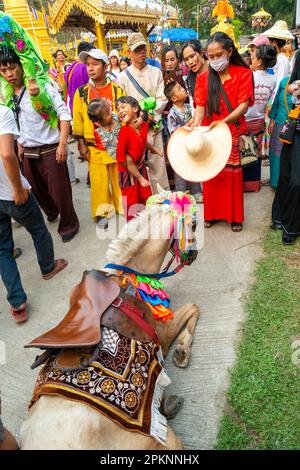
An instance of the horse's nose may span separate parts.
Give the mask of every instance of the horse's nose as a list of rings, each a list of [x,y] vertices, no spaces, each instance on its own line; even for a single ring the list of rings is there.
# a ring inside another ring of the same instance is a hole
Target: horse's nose
[[[190,250],[188,256],[187,261],[187,265],[191,265],[196,259],[198,255],[198,250]]]

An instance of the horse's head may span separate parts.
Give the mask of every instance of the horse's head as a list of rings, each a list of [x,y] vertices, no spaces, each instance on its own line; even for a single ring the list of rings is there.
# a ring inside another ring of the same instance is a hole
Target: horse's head
[[[176,256],[176,261],[179,261],[181,266],[192,264],[197,257],[198,253],[196,239],[195,235],[197,222],[196,214],[197,212],[195,197],[185,193],[179,192],[162,191],[158,194],[150,197],[147,202],[147,208],[150,209],[154,206],[160,206],[162,212],[169,215],[169,226],[167,235],[170,241],[169,250],[173,255],[173,260]]]
[[[158,273],[168,252],[172,251],[173,257],[164,271],[167,271],[174,259],[180,263],[177,270],[185,265],[189,265],[196,259],[198,251],[196,244],[196,202],[193,196],[182,192],[161,191],[160,193],[152,196],[148,199],[146,210],[141,212],[127,224],[123,228],[116,239],[110,244],[106,254],[109,264],[105,266],[111,273],[126,267],[139,273],[150,274]]]

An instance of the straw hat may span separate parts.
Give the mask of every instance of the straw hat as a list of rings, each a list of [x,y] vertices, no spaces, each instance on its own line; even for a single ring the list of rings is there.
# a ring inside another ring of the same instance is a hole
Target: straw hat
[[[268,38],[281,39],[283,40],[294,39],[294,37],[290,31],[289,31],[287,23],[285,21],[279,20],[271,28],[264,32],[264,33]]]
[[[192,129],[186,127],[182,127],[176,130],[170,138],[167,150],[170,163],[176,173],[184,179],[193,182],[205,182],[217,176],[226,165],[232,149],[232,138],[228,125],[222,122],[214,122],[208,127],[199,127]]]

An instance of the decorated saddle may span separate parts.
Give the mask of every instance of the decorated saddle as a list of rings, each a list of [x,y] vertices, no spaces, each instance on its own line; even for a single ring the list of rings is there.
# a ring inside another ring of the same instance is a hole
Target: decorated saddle
[[[122,279],[97,270],[84,272],[82,280],[71,292],[70,308],[66,316],[57,326],[34,340],[24,347],[42,349],[46,351],[37,358],[32,368],[45,364],[38,376],[30,407],[43,395],[55,395],[74,401],[79,401],[93,408],[127,429],[153,437],[163,444],[166,442],[167,424],[166,419],[159,411],[163,390],[170,382],[162,366],[163,359],[154,325],[154,321],[151,310],[143,300],[132,295],[122,285]]]

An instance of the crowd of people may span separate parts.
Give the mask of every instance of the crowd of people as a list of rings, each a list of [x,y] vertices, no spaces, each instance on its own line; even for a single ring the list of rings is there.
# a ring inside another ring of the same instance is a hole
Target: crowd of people
[[[128,39],[128,57],[122,58],[115,48],[108,54],[87,42],[79,43],[77,60],[67,65],[65,53],[59,49],[54,55],[56,67],[47,71],[34,47],[21,49],[14,44],[10,35],[9,46],[0,50],[0,68],[1,82],[11,93],[0,108],[0,270],[13,316],[18,323],[26,320],[26,297],[16,263],[12,231],[12,219],[25,227],[32,236],[43,280],[50,279],[68,265],[65,259],[55,259],[52,239],[43,218],[40,207],[46,215],[48,222],[53,222],[59,217],[58,231],[64,243],[72,240],[79,231],[79,221],[73,204],[71,183],[77,183],[73,158],[68,143],[71,133],[78,143],[79,158],[88,162],[87,182],[90,186],[92,217],[101,229],[107,229],[110,218],[116,213],[125,215],[127,222],[143,208],[148,197],[162,189],[191,192],[199,203],[204,202],[205,227],[209,228],[222,219],[230,224],[233,232],[241,232],[244,220],[244,191],[259,191],[261,184],[261,165],[263,156],[270,157],[270,184],[276,191],[272,214],[272,228],[283,230],[283,244],[292,244],[300,233],[300,198],[299,123],[294,126],[293,141],[283,143],[282,134],[299,106],[300,53],[294,50],[294,39],[285,22],[279,21],[268,31],[256,37],[241,54],[230,37],[220,31],[212,35],[204,49],[198,40],[188,41],[179,52],[172,44],[161,49],[160,61],[147,58],[147,41],[141,33],[132,33]],[[186,180],[172,169],[167,156],[168,140],[183,125],[190,129],[211,125],[215,120],[228,124],[232,139],[232,150],[225,167],[216,177],[204,182]],[[254,161],[246,166],[241,165],[242,142],[245,135],[250,136],[256,144]],[[34,75],[29,65],[35,63]]]

